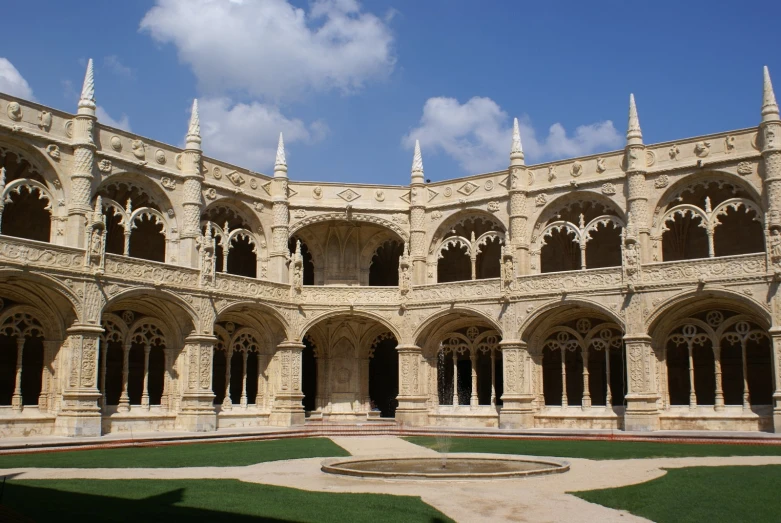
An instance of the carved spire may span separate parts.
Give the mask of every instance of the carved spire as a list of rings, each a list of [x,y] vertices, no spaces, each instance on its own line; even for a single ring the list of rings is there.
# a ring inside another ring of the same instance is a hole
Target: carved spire
[[[209,241],[213,238],[212,233],[212,229],[211,222],[207,222],[206,225],[205,237],[206,241]]]
[[[303,257],[301,249],[301,241],[297,239],[296,245],[295,258],[295,262],[300,265],[303,261]]]
[[[773,89],[768,67],[764,65],[763,77],[763,101],[761,113],[762,115],[762,122],[779,121],[779,109]]]
[[[103,221],[104,217],[102,211],[102,198],[99,194],[96,198],[95,203],[93,214],[93,221],[96,222]]]
[[[88,62],[82,90],[78,106],[79,109],[88,109],[93,115],[96,108],[95,99],[94,70],[93,72],[93,60],[90,58]]]
[[[283,135],[280,131],[277,151],[276,153],[275,166],[275,170],[281,167],[287,168],[286,158],[285,153]]]
[[[518,118],[514,118],[510,159],[512,165],[524,165],[524,155],[519,128]]]
[[[6,170],[4,166],[0,168],[0,192],[1,194],[4,190],[6,185]]]
[[[627,140],[627,145],[643,145],[642,136],[634,95],[630,93],[630,103],[629,110],[628,127],[626,136]]]
[[[191,148],[200,144],[201,143],[200,130],[200,123],[198,107],[198,100],[194,99],[192,107],[191,116],[189,123],[187,135],[186,136],[187,148]]]
[[[423,183],[424,171],[423,166],[422,153],[421,155],[420,145],[418,140],[416,140],[415,145],[412,165],[411,172],[411,177],[413,182]]]

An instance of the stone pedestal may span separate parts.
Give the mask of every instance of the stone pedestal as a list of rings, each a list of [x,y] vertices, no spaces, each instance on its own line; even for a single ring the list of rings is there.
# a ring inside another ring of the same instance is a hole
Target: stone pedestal
[[[624,417],[625,431],[650,431],[659,429],[659,414],[657,403],[659,397],[655,380],[657,362],[651,346],[651,338],[646,335],[625,335],[626,357],[628,384],[628,393],[626,397],[626,408]]]
[[[301,376],[302,364],[301,353],[305,346],[301,343],[287,341],[277,345],[277,351],[279,355],[280,388],[275,397],[269,420],[269,425],[280,426],[286,426],[299,425],[305,423],[305,413],[302,401],[304,396],[301,390]]]
[[[396,349],[399,356],[399,395],[397,396],[398,404],[395,415],[397,422],[408,425],[421,426],[428,424],[427,395],[421,393],[420,384],[422,380],[420,376],[421,371],[422,349],[415,345],[398,345]]]
[[[501,397],[502,405],[499,415],[499,427],[517,429],[534,427],[534,414],[533,405],[534,397],[531,387],[531,375],[530,360],[525,341],[517,340],[505,340],[499,343],[502,353],[504,384],[504,392]]]
[[[213,431],[217,429],[217,422],[216,411],[213,404],[214,398],[212,387],[213,363],[213,349],[215,340],[214,336],[192,335],[185,339],[185,346],[182,354],[183,362],[183,372],[182,395],[176,422],[176,426],[180,430],[199,432]]]
[[[98,402],[101,396],[98,389],[98,367],[99,337],[103,330],[101,326],[77,324],[68,330],[68,337],[62,349],[63,353],[62,363],[63,377],[63,389],[61,405],[55,423],[55,434],[65,436],[76,436],[93,437],[101,435],[101,414]]]
[[[769,331],[771,338],[771,347],[772,353],[771,357],[773,384],[774,393],[772,397],[773,411],[773,432],[777,433],[781,433],[781,327],[772,327]]]

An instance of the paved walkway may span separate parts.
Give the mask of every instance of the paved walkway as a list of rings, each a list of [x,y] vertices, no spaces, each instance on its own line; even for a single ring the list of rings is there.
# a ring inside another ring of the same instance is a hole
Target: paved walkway
[[[142,468],[120,469],[9,469],[0,471],[4,475],[16,473],[18,479],[53,479],[76,478],[107,479],[238,479],[243,481],[283,486],[313,491],[381,493],[418,496],[456,521],[470,522],[628,522],[647,521],[630,514],[589,503],[566,493],[573,491],[609,488],[644,482],[662,476],[666,467],[781,464],[781,456],[767,457],[673,458],[594,461],[570,458],[571,470],[563,474],[515,479],[471,481],[418,481],[362,479],[329,475],[320,471],[321,458],[271,462],[242,467],[204,467],[157,469]],[[336,443],[357,455],[378,454],[431,455],[432,451],[393,437],[368,437],[364,438],[333,438]]]

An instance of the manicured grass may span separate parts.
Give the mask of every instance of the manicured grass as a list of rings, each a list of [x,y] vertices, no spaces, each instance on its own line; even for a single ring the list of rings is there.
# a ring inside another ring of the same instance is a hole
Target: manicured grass
[[[729,456],[774,456],[781,455],[781,445],[743,445],[721,444],[684,444],[648,442],[553,440],[518,440],[483,438],[467,438],[453,437],[449,452],[512,454],[580,458],[597,460],[674,457]],[[409,442],[440,451],[436,437],[404,437]]]
[[[6,484],[2,503],[15,511],[36,521],[81,522],[87,521],[138,522],[247,522],[352,522],[389,523],[401,521],[430,523],[452,521],[418,497],[369,494],[324,493],[242,482],[236,480],[30,480],[10,481]]]
[[[150,447],[140,447],[52,452],[0,456],[0,468],[32,467],[47,468],[164,468],[210,466],[243,466],[270,461],[317,457],[334,457],[349,456],[350,454],[327,438],[303,438],[276,440],[223,443],[199,443]]]
[[[781,466],[739,466],[697,467],[678,469],[668,469],[666,476],[641,484],[611,489],[576,492],[572,494],[590,502],[616,509],[622,509],[659,523],[675,523],[687,521],[706,521],[710,523],[742,521],[763,522],[779,521],[781,510],[781,499],[778,495],[778,487],[781,483]]]

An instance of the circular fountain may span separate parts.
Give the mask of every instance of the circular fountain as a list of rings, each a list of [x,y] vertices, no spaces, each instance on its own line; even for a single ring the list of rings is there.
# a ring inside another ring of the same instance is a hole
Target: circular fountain
[[[549,458],[539,459],[505,455],[487,454],[451,454],[439,456],[397,456],[389,457],[333,458],[322,462],[321,470],[327,473],[370,478],[399,479],[480,479],[513,478],[559,473],[569,471],[569,462]]]

